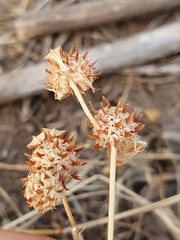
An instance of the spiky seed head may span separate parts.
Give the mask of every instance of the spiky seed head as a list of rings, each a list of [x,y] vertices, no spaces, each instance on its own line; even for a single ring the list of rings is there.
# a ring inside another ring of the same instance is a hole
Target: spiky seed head
[[[81,151],[84,147],[77,149],[75,145],[74,137],[69,137],[68,135],[64,138],[63,136],[66,131],[60,131],[55,129],[51,129],[43,128],[41,133],[38,136],[34,136],[32,141],[26,146],[30,149],[34,149],[32,155],[28,154],[25,154],[29,160],[26,164],[29,169],[29,174],[26,178],[20,179],[24,182],[25,186],[24,196],[26,199],[29,207],[33,207],[38,210],[39,213],[43,213],[54,209],[61,202],[61,198],[65,195],[67,188],[65,184],[72,178],[80,181],[80,177],[76,176],[74,173],[77,167],[84,165],[86,163],[78,161],[77,152]]]
[[[147,143],[139,140],[138,132],[144,127],[144,124],[139,125],[138,121],[142,116],[142,114],[134,118],[134,115],[136,111],[136,108],[129,112],[127,110],[129,104],[127,104],[122,108],[120,105],[120,99],[118,102],[117,106],[111,106],[108,100],[104,97],[102,98],[104,103],[100,103],[101,109],[97,111],[92,105],[92,103],[90,103],[92,109],[95,114],[94,118],[100,127],[100,129],[96,129],[88,120],[88,124],[92,129],[92,133],[87,133],[88,137],[95,139],[96,144],[92,149],[107,148],[107,153],[109,157],[112,143],[117,149],[117,165],[120,166],[128,160],[138,156],[144,149],[147,145]]]
[[[94,73],[94,63],[90,64],[90,62],[86,58],[89,52],[86,52],[81,58],[77,47],[75,53],[73,45],[68,53],[64,52],[61,46],[51,51],[45,58],[49,62],[51,66],[51,70],[46,70],[49,76],[49,82],[44,84],[48,90],[55,92],[55,98],[59,100],[65,99],[69,96],[74,93],[70,85],[70,81],[74,81],[79,89],[80,93],[84,95],[87,90],[91,88],[93,92],[99,89],[95,89],[92,85],[95,79],[97,79],[101,72],[97,73]]]

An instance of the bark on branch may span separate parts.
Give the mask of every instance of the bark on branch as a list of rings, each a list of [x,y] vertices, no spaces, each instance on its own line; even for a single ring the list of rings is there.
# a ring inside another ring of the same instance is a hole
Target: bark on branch
[[[88,59],[94,61],[98,58],[99,60],[96,65],[98,71],[103,71],[103,73],[109,73],[117,69],[122,69],[127,67],[131,67],[139,65],[168,56],[175,54],[180,52],[180,21],[178,21],[173,23],[165,25],[156,29],[148,30],[121,40],[110,43],[103,44],[90,49],[89,48],[89,52]],[[43,87],[43,83],[47,81],[48,78],[44,71],[45,69],[49,67],[49,64],[45,62],[32,66],[30,66],[20,70],[13,71],[4,75],[0,77],[0,103],[6,102],[22,97],[27,96],[41,92],[44,88]]]
[[[27,12],[16,20],[12,22],[12,27],[14,27],[19,40],[26,41],[30,38],[38,36],[50,34],[58,32],[73,30],[95,26],[101,25],[101,24],[114,22],[118,20],[123,20],[128,19],[133,17],[137,17],[160,11],[164,12],[178,7],[180,6],[180,0],[113,0],[109,1],[105,0],[103,1],[95,1],[83,2],[75,4],[70,5],[66,7],[60,9],[57,7],[47,10],[42,10],[38,12]]]

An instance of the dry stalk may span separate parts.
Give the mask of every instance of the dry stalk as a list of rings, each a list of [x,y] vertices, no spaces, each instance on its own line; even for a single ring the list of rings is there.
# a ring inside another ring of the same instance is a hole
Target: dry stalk
[[[113,240],[114,238],[114,219],[115,201],[115,191],[116,173],[116,166],[117,150],[115,146],[113,145],[111,145],[111,149],[110,164],[110,175],[109,192],[109,203],[108,220],[108,240]]]
[[[124,218],[131,217],[136,215],[141,214],[152,211],[154,211],[163,221],[174,237],[174,239],[178,240],[180,236],[180,234],[179,227],[173,222],[171,217],[161,209],[177,203],[180,199],[180,194],[177,195],[160,201],[159,201],[155,203],[151,203],[147,205],[139,207],[135,209],[129,210],[126,211],[121,213],[115,214],[114,218],[115,220],[119,220]],[[83,229],[89,227],[99,226],[107,223],[108,222],[108,218],[106,217],[90,221],[86,223],[79,224],[77,225],[78,229]],[[70,228],[66,228],[60,231],[64,234],[70,233],[71,229]],[[26,232],[35,233],[36,233],[36,230],[26,230]]]
[[[180,233],[179,226],[175,225],[172,221],[172,218],[171,218],[160,209],[168,206],[171,205],[172,205],[180,201],[180,194],[177,195],[155,203],[149,204],[147,206],[143,206],[138,208],[129,210],[121,213],[115,214],[114,220],[119,220],[128,217],[140,214],[140,213],[144,213],[152,211],[155,211],[163,221],[167,227],[168,227],[169,224],[169,228],[168,228],[176,240],[178,240],[180,236]],[[103,218],[91,221],[87,222],[89,223],[78,224],[78,228],[81,229],[82,229],[88,226],[92,226],[91,227],[104,224],[107,223],[108,219],[109,218],[105,217]]]
[[[78,48],[74,53],[74,46],[72,46],[68,54],[60,47],[51,51],[45,58],[51,65],[51,69],[45,71],[49,74],[50,80],[45,85],[47,89],[55,93],[55,98],[59,100],[64,99],[73,94],[75,94],[84,111],[88,118],[88,124],[92,129],[92,133],[86,133],[89,137],[95,139],[96,144],[92,149],[97,150],[101,148],[107,149],[107,154],[110,159],[110,176],[109,197],[108,240],[114,240],[114,220],[115,198],[116,166],[121,166],[129,160],[140,155],[146,146],[146,142],[140,141],[137,133],[144,127],[144,124],[140,125],[138,121],[142,118],[142,114],[136,117],[133,117],[136,111],[136,107],[131,112],[127,112],[129,104],[127,104],[122,108],[120,98],[116,106],[111,106],[108,100],[102,96],[103,101],[100,105],[101,109],[97,111],[90,102],[90,104],[95,116],[93,117],[85,103],[82,96],[88,89],[96,90],[92,85],[94,81],[101,73],[93,73],[95,62],[91,64],[86,58],[88,54],[88,51],[80,58]],[[41,133],[33,139],[27,148],[34,149],[32,155],[26,154],[30,161],[26,164],[31,173],[26,178],[22,179],[26,187],[24,194],[29,206],[36,208],[40,214],[54,208],[62,201],[71,224],[72,228],[72,233],[74,240],[78,240],[82,239],[77,228],[76,224],[69,207],[65,194],[68,189],[64,184],[73,178],[80,181],[80,178],[73,173],[77,167],[84,165],[84,162],[77,161],[76,153],[84,148],[76,149],[73,137],[63,137],[64,131],[59,131],[55,129],[47,129],[43,128]]]
[[[153,211],[161,220],[166,226],[173,236],[180,236],[180,232],[178,227],[177,226],[177,220],[174,215],[169,216],[169,211],[166,210],[168,209],[158,209],[154,208],[148,211]],[[143,205],[147,205],[151,203],[151,202],[134,192],[125,186],[116,182],[115,184],[117,189],[125,193],[130,196],[131,196],[132,200],[133,201],[139,204]],[[69,194],[71,194],[81,188],[93,182],[94,181],[100,180],[108,184],[109,184],[109,179],[103,175],[97,174],[81,182],[69,190]],[[169,202],[170,200],[171,204],[175,204],[178,200],[180,197],[180,193],[177,198],[176,196],[175,196],[166,200],[166,206],[170,205]],[[126,211],[122,213],[116,214],[114,220],[118,220],[119,218],[115,218],[118,216],[122,219],[122,218],[127,216],[126,213],[132,213],[128,211],[130,211],[137,210],[135,209],[127,211]],[[98,225],[98,220],[94,220],[94,221],[89,222],[88,226],[93,226],[91,227]],[[105,223],[104,220],[100,219],[99,220],[100,225],[103,224],[107,223],[108,218],[107,217]],[[82,224],[78,225],[79,230],[80,229],[86,227],[85,224],[80,225]],[[158,201],[160,207],[162,201]],[[144,212],[139,210],[139,212],[137,211],[138,213],[142,213]],[[174,200],[174,202],[171,201]],[[167,199],[163,200],[164,201]],[[139,209],[142,207],[138,208]]]
[[[97,123],[89,110],[89,109],[86,104],[82,97],[82,96],[77,86],[73,80],[71,80],[70,83],[71,88],[73,89],[74,93],[76,96],[81,106],[90,122],[92,123],[97,130],[100,129],[99,125]]]
[[[140,196],[131,190],[124,186],[116,182],[116,186],[119,190],[124,192],[132,197],[133,201],[137,201],[139,204],[146,205],[146,206],[139,207],[139,208],[126,211],[122,213],[115,214],[115,218],[113,219],[117,220],[122,219],[126,217],[132,216],[135,214],[144,213],[149,211],[153,211],[165,224],[167,228],[172,234],[174,236],[176,235],[175,239],[178,239],[177,236],[180,236],[180,233],[179,228],[175,222],[174,224],[175,219],[173,220],[172,216],[167,216],[170,214],[164,208],[165,206],[169,206],[178,202],[180,198],[180,194],[177,195],[167,199],[152,204],[146,199]],[[38,211],[34,210],[13,221],[3,226],[2,229],[15,229],[19,225],[25,221],[32,218],[37,215],[37,212]],[[69,190],[69,194],[71,194],[76,191],[90,183],[97,180],[101,180],[104,182],[109,183],[109,179],[106,177],[102,175],[97,174],[83,181]],[[78,229],[83,229],[87,227],[91,227],[104,224],[107,223],[108,219],[107,217],[103,218],[87,222],[88,223],[79,224],[77,225]],[[62,230],[64,234],[70,233],[70,228],[66,228]],[[33,231],[35,230],[30,230]]]
[[[0,169],[14,171],[28,171],[28,168],[22,164],[9,164],[1,162],[0,163]]]
[[[36,210],[32,210],[34,211],[31,211],[14,220],[15,221],[10,221],[12,222],[8,223],[1,228],[6,230],[10,229],[13,229],[18,228],[16,227],[22,223],[24,223],[24,221],[26,221],[38,215],[38,214]]]
[[[24,232],[32,234],[43,235],[47,235],[45,236],[51,235],[58,236],[63,235],[64,231],[63,233],[63,230],[59,229],[28,229],[26,230],[21,230],[19,231]]]
[[[71,224],[72,230],[72,235],[74,239],[75,240],[81,240],[81,239],[83,240],[82,235],[81,237],[75,221],[73,216],[71,212],[71,210],[68,203],[66,196],[65,195],[62,199],[62,202],[64,206],[66,212],[69,220]]]
[[[22,216],[22,215],[18,208],[14,202],[3,188],[0,186],[0,196],[1,194],[3,198],[6,199],[6,200],[10,205],[18,217]]]

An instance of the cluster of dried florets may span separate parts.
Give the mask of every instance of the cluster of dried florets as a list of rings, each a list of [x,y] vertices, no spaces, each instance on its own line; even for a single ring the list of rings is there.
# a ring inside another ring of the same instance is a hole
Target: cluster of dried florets
[[[84,147],[76,148],[74,141],[74,136],[70,137],[67,135],[64,139],[63,136],[66,131],[59,131],[55,129],[47,129],[43,128],[41,133],[37,136],[26,146],[30,149],[34,149],[32,155],[24,154],[29,158],[29,162],[26,164],[30,171],[29,175],[21,180],[25,183],[26,188],[24,192],[24,196],[27,200],[28,206],[33,207],[38,210],[38,212],[42,213],[52,209],[61,202],[61,198],[65,195],[65,191],[68,190],[64,184],[73,178],[80,181],[80,177],[75,175],[74,173],[77,167],[84,165],[86,163],[78,161],[76,153],[84,149]]]
[[[103,96],[103,101],[105,105],[104,107],[102,103],[100,103],[101,108],[98,112],[93,106],[91,102],[90,104],[92,109],[95,114],[94,118],[100,127],[100,129],[95,128],[89,120],[88,124],[92,129],[93,133],[87,133],[88,136],[96,140],[96,144],[92,149],[107,148],[108,157],[110,154],[111,145],[114,145],[117,149],[117,165],[120,166],[126,162],[126,161],[138,156],[144,149],[147,145],[145,141],[140,141],[137,132],[144,128],[144,124],[139,125],[138,121],[142,118],[143,114],[141,114],[135,118],[133,117],[136,111],[135,107],[131,112],[127,112],[129,104],[127,104],[122,108],[120,107],[121,99],[118,102],[117,106],[111,106],[108,100]]]
[[[75,93],[85,112],[88,117],[88,124],[92,129],[92,133],[86,134],[90,137],[96,140],[96,144],[92,149],[106,148],[108,157],[111,153],[112,146],[117,149],[117,158],[116,162],[119,167],[128,160],[138,156],[142,152],[146,146],[146,142],[139,140],[138,132],[144,127],[144,124],[139,125],[138,121],[142,118],[142,114],[134,118],[136,107],[131,112],[127,112],[129,104],[122,107],[119,99],[117,106],[111,106],[107,99],[103,97],[104,104],[100,103],[101,109],[97,111],[92,104],[90,104],[95,116],[93,117],[88,108],[84,106],[86,102],[81,102],[86,90],[91,89],[95,92],[95,89],[92,85],[94,81],[101,73],[93,73],[95,62],[91,64],[86,58],[88,51],[80,58],[77,47],[74,53],[74,46],[72,46],[68,54],[60,47],[51,51],[45,58],[51,65],[51,69],[46,71],[50,77],[49,82],[45,84],[48,90],[53,91],[56,99],[61,100]],[[73,173],[77,167],[84,165],[83,162],[78,161],[76,153],[82,150],[84,147],[77,149],[74,142],[74,138],[67,136],[63,138],[64,131],[59,131],[55,129],[43,129],[41,134],[33,138],[32,142],[27,147],[31,149],[34,149],[32,155],[26,154],[30,161],[26,164],[30,171],[27,178],[22,179],[26,187],[24,194],[29,206],[33,207],[42,213],[54,208],[59,204],[67,189],[65,183],[72,178],[79,180],[80,178]]]
[[[68,54],[64,51],[63,51],[62,47],[52,50],[50,52],[45,58],[51,65],[51,70],[46,70],[50,77],[49,83],[44,83],[48,90],[55,92],[55,98],[59,100],[66,98],[70,95],[74,93],[70,82],[73,81],[75,82],[81,94],[85,94],[85,91],[91,88],[94,92],[96,89],[91,85],[94,81],[102,72],[97,73],[93,73],[95,62],[91,64],[86,58],[88,54],[88,50],[81,58],[77,47],[74,53],[74,46],[72,46]]]

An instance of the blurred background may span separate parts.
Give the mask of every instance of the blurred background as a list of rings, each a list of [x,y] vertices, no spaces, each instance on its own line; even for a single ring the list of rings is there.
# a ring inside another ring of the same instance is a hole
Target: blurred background
[[[60,102],[54,99],[53,93],[44,89],[43,83],[48,82],[48,77],[44,69],[51,67],[43,58],[48,54],[49,50],[61,46],[67,52],[72,45],[78,46],[81,54],[89,50],[88,59],[92,62],[98,59],[95,72],[102,71],[102,75],[94,83],[94,87],[102,89],[94,93],[87,91],[86,102],[91,101],[97,110],[103,95],[110,101],[111,105],[116,105],[119,97],[122,97],[122,104],[130,103],[129,111],[137,106],[137,114],[144,113],[141,122],[147,124],[140,134],[142,140],[147,141],[148,146],[142,155],[117,169],[116,215],[117,219],[115,223],[115,239],[138,240],[152,239],[157,240],[163,240],[180,239],[180,162],[180,26],[180,0],[78,0],[0,0],[0,6],[0,226],[5,229],[33,231],[39,230],[41,234],[49,235],[57,239],[72,239],[66,214],[62,206],[57,206],[57,210],[40,215],[28,207],[26,202],[22,195],[23,190],[20,178],[26,177],[28,173],[27,169],[24,165],[27,160],[23,152],[29,152],[26,147],[31,140],[33,135],[38,135],[42,127],[64,129],[72,134],[76,134],[76,141],[79,146],[85,144],[87,148],[81,153],[80,158],[88,162],[79,170],[78,175],[82,178],[81,182],[75,180],[66,185],[72,190],[68,198],[73,213],[80,229],[83,229],[83,235],[85,240],[106,240],[107,226],[102,220],[108,214],[108,186],[109,164],[105,149],[97,151],[90,150],[95,142],[85,136],[85,132],[89,131],[86,118],[76,98],[72,96]],[[156,210],[156,205],[149,210],[142,210],[146,204],[160,202]],[[139,208],[138,214],[128,211]]]

